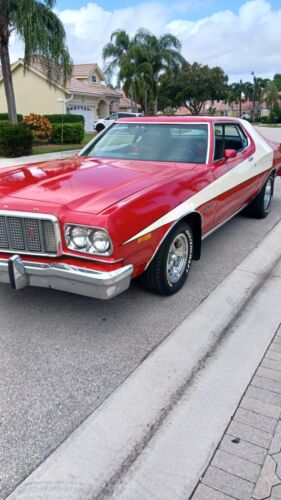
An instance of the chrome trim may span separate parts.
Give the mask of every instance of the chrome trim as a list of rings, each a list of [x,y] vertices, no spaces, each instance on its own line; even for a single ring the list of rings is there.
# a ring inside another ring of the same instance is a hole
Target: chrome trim
[[[199,215],[201,220],[201,225],[203,220],[202,214],[198,211],[195,210],[188,212],[185,214],[179,219],[173,222],[164,235],[157,246],[152,256],[148,262],[145,268],[146,271],[147,269],[154,258],[156,254],[163,242],[170,232],[175,226],[178,223],[187,216],[195,213]],[[126,241],[123,245],[127,243]]]
[[[241,212],[247,205],[248,207],[248,203],[246,203],[238,210],[230,216],[229,217],[225,219],[212,229],[204,235],[202,237],[202,241],[212,234],[218,229],[221,227]]]
[[[118,295],[129,288],[133,271],[133,265],[127,265],[113,271],[106,272],[97,270],[82,268],[61,263],[48,264],[35,262],[24,262],[19,255],[15,255],[9,259],[0,259],[0,283],[10,283],[13,288],[17,290],[29,286],[35,286],[54,289],[82,295],[93,298],[97,298],[106,300]]]
[[[56,241],[57,252],[56,254],[52,253],[52,254],[40,252],[32,252],[20,251],[21,255],[37,256],[41,256],[55,258],[63,254],[62,250],[61,235],[59,223],[58,219],[53,215],[42,213],[38,213],[24,212],[9,210],[0,210],[0,216],[12,217],[27,218],[42,220],[48,220],[52,222],[54,226],[54,229]],[[11,253],[15,254],[15,250],[4,249],[0,249],[1,253]]]
[[[110,257],[113,253],[113,243],[108,231],[104,228],[96,226],[91,226],[82,224],[72,223],[64,223],[64,237],[65,243],[68,249],[85,255],[94,256],[99,256],[103,257],[107,256]],[[71,246],[68,245],[66,241],[66,230],[70,228],[71,227],[79,227],[86,228],[92,230],[101,231],[105,232],[108,236],[110,244],[110,249],[103,253],[95,252],[91,253],[83,249],[80,250]]]

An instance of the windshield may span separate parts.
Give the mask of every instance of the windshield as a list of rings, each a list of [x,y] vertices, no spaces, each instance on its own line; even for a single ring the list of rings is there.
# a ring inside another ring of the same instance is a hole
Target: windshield
[[[86,156],[101,158],[130,159],[138,160],[167,162],[194,163],[206,163],[208,144],[208,128],[207,124],[172,124],[120,123],[116,123],[82,154]]]

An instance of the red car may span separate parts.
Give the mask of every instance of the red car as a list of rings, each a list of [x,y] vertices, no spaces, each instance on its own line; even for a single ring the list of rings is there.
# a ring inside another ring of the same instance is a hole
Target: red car
[[[246,120],[211,117],[140,117],[120,120],[107,129],[84,148],[78,157],[69,159],[4,169],[0,171],[0,282],[10,283],[15,290],[29,285],[52,288],[107,300],[129,288],[130,280],[139,276],[149,290],[164,295],[173,294],[181,288],[187,277],[192,260],[200,258],[202,239],[243,210],[253,217],[262,218],[269,214],[273,193],[275,175],[281,175],[281,145],[264,139]]]

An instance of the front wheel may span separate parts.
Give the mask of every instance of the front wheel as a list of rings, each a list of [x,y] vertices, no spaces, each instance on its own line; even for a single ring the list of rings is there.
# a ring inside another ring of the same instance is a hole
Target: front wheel
[[[187,278],[191,263],[193,254],[193,235],[190,226],[185,223],[180,223],[174,228],[163,242],[150,265],[141,277],[141,280],[146,289],[161,295],[172,295],[181,289]]]
[[[104,130],[105,127],[103,126],[105,125],[99,124],[96,126],[96,130],[98,134],[99,133],[103,130]]]
[[[273,196],[274,188],[274,182],[275,178],[273,173],[270,174],[258,195],[255,198],[245,210],[245,215],[252,217],[261,219],[266,217],[270,210]]]

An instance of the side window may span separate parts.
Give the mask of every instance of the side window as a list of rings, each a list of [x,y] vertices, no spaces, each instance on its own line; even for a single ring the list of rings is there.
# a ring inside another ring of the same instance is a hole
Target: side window
[[[109,116],[104,119],[106,120],[116,120],[118,118],[118,114],[116,112],[115,114],[109,115]]]
[[[239,124],[229,123],[224,124],[220,123],[214,124],[215,142],[214,161],[224,158],[224,149],[235,149],[238,153],[244,149],[248,146],[248,139],[245,133],[242,129]]]
[[[238,152],[242,151],[245,147],[243,139],[242,132],[241,128],[236,124],[226,124],[224,128],[225,128],[225,138],[224,136],[225,149],[234,149]]]
[[[215,124],[214,129],[215,141],[214,160],[215,161],[222,159],[224,156],[224,125],[222,124]]]

